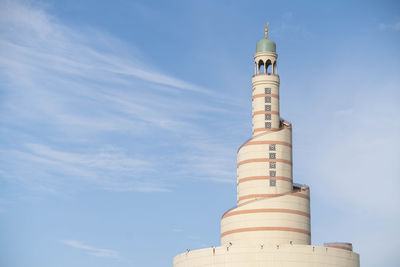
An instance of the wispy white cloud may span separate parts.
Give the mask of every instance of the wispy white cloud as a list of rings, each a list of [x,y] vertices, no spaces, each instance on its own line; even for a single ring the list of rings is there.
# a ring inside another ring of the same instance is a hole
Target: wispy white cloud
[[[92,255],[98,257],[102,257],[118,259],[120,258],[120,253],[117,251],[109,249],[97,248],[86,244],[80,241],[74,240],[61,240],[61,243],[71,247],[85,251],[87,254]]]
[[[394,23],[380,23],[379,25],[379,29],[382,30],[392,30],[398,32],[396,31],[400,31],[400,21],[398,21]]]
[[[234,172],[236,165],[236,156],[235,158],[236,149],[234,145],[213,143],[209,141],[205,142],[201,142],[190,145],[194,148],[191,154],[186,156],[184,163],[189,167],[187,168],[182,168],[183,175],[187,172],[194,178],[216,182],[225,183],[230,183],[233,185],[236,180],[236,173]]]
[[[117,39],[106,33],[89,28],[78,30],[70,28],[62,24],[55,18],[36,6],[29,6],[18,1],[1,1],[2,16],[0,20],[3,37],[1,45],[7,52],[11,51],[16,53],[5,53],[2,62],[8,64],[13,64],[18,67],[32,67],[58,71],[83,77],[103,71],[108,73],[105,79],[110,80],[110,74],[121,74],[138,78],[152,83],[165,85],[180,89],[214,94],[210,91],[202,87],[159,72],[154,66],[146,65],[132,54],[132,50],[138,54],[136,49],[121,42]],[[130,52],[124,58],[114,52],[122,47],[124,52]],[[105,77],[99,76],[96,78],[101,80]],[[14,61],[16,56],[21,61]],[[115,82],[119,77],[113,77]],[[23,61],[22,56],[26,57]]]
[[[7,208],[7,206],[10,202],[11,201],[6,199],[0,198],[0,214],[6,212],[7,210],[6,206]],[[2,175],[1,171],[0,174],[1,175]]]
[[[293,12],[292,11],[288,11],[284,13],[283,12],[282,18],[285,19],[291,19],[293,16]]]
[[[308,111],[302,114],[301,120],[295,128],[296,138],[301,138],[302,142],[295,147],[296,171],[302,173],[313,185],[313,192],[329,204],[338,208],[351,207],[358,211],[364,211],[373,210],[377,217],[389,218],[395,216],[400,217],[396,207],[400,200],[397,189],[400,185],[400,169],[398,152],[400,148],[400,124],[398,118],[400,111],[398,103],[400,97],[397,88],[400,81],[398,77],[392,73],[380,74],[386,76],[379,83],[375,80],[370,79],[372,72],[350,75],[345,75],[363,67],[353,66],[334,72],[335,76],[327,77],[318,77],[316,84],[317,88],[324,88],[324,96],[318,95],[312,108],[304,108]],[[305,114],[313,114],[306,117]]]
[[[166,123],[154,123],[162,120],[173,122],[177,120],[171,112],[164,113],[161,109],[154,111],[152,106],[166,103],[173,99],[170,95],[161,96],[149,89],[159,89],[161,85],[181,90],[214,95],[211,91],[167,75],[158,71],[152,66],[145,65],[129,52],[125,55],[117,54],[98,45],[97,41],[107,39],[107,43],[117,46],[121,46],[119,41],[105,34],[88,29],[84,31],[77,31],[63,25],[42,10],[29,8],[21,4],[6,1],[1,3],[3,12],[9,14],[2,19],[1,29],[3,33],[0,45],[2,52],[1,62],[4,77],[12,90],[8,95],[5,108],[20,119],[29,119],[42,120],[47,119],[47,123],[58,126],[77,127],[89,129],[107,130],[126,129],[123,125],[130,126],[134,123],[141,127],[150,127],[155,126],[165,130]],[[130,101],[129,105],[120,106],[122,99]],[[203,109],[203,107],[191,105],[191,110]],[[99,103],[104,105],[106,109],[100,109]],[[20,105],[26,105],[23,110]],[[91,109],[90,113],[84,107]]]
[[[3,159],[11,165],[4,177],[14,182],[20,180],[22,183],[31,185],[33,190],[45,192],[54,193],[57,188],[64,187],[65,190],[73,188],[64,186],[72,182],[79,182],[81,190],[87,186],[95,186],[105,189],[115,191],[163,192],[170,190],[169,185],[157,180],[148,180],[143,178],[143,176],[151,176],[154,172],[152,163],[146,160],[133,158],[112,147],[106,147],[101,150],[90,153],[85,152],[81,153],[58,150],[42,144],[26,144],[26,151],[21,151],[12,150],[10,151],[1,151],[7,153],[11,160]],[[21,162],[15,167],[15,161]],[[40,166],[40,168],[35,168],[35,166]]]
[[[293,22],[296,14],[289,10],[281,14],[281,19],[276,22],[269,30],[273,39],[285,37],[289,40],[295,39],[306,40],[314,39],[315,37],[309,29],[303,25],[298,22]]]
[[[55,192],[59,189],[63,190],[67,180],[75,181],[80,189],[79,183],[92,184],[104,189],[118,191],[142,191],[151,192],[168,191],[173,186],[167,175],[190,174],[193,170],[187,164],[196,164],[196,177],[213,177],[212,181],[224,181],[229,174],[227,161],[220,158],[227,152],[224,146],[211,144],[218,143],[216,136],[200,122],[218,114],[229,114],[233,112],[232,101],[224,101],[230,96],[220,95],[199,85],[174,77],[147,63],[146,57],[137,49],[104,32],[88,27],[75,28],[66,25],[36,4],[16,1],[0,1],[0,78],[4,85],[2,89],[2,104],[0,108],[1,133],[5,138],[0,148],[3,160],[0,169],[6,174],[3,178],[30,186],[34,190],[44,192]],[[205,147],[210,147],[214,160],[212,165],[207,159],[211,154],[205,151]],[[178,162],[180,169],[170,167],[172,162]],[[220,172],[221,164],[227,167]],[[181,144],[172,147],[175,142]]]
[[[395,114],[400,114],[400,110],[397,104],[387,99],[385,102],[374,102],[373,112],[368,104],[354,107],[354,109],[334,114],[329,126],[330,132],[326,140],[321,142],[326,152],[321,152],[321,156],[316,165],[320,175],[324,177],[322,183],[326,189],[320,188],[319,192],[331,196],[329,197],[339,196],[347,202],[364,210],[374,209],[377,214],[389,217],[393,216],[393,212],[400,201],[397,189],[400,184],[398,178],[400,174],[400,169],[398,152],[400,148],[398,138],[400,131],[400,124]],[[338,129],[333,125],[341,125],[342,129]],[[336,190],[326,190],[332,187]]]
[[[151,164],[143,160],[132,159],[118,153],[102,152],[98,154],[92,155],[73,153],[68,152],[58,151],[46,146],[39,144],[27,144],[28,149],[35,155],[42,159],[57,162],[62,162],[68,164],[75,165],[79,165],[86,166],[90,168],[99,168],[104,170],[129,171],[134,171],[135,168],[148,166]]]
[[[341,240],[353,242],[355,251],[360,254],[364,266],[375,266],[384,263],[385,266],[395,266],[399,258],[390,250],[382,249],[381,243],[386,243],[388,248],[397,247],[399,241],[387,237],[399,235],[400,211],[398,207],[400,200],[397,190],[400,186],[400,157],[398,152],[400,148],[400,122],[398,118],[400,113],[398,84],[400,80],[396,72],[399,63],[389,64],[382,69],[366,68],[363,59],[366,53],[354,58],[345,65],[341,65],[341,58],[323,66],[325,70],[309,80],[314,81],[309,84],[300,85],[299,91],[307,95],[302,100],[298,99],[292,104],[298,108],[291,111],[290,118],[294,120],[293,142],[294,152],[294,181],[309,184],[311,188],[313,231],[313,243],[320,244],[324,242]],[[379,56],[385,61],[393,56],[390,52]],[[371,232],[371,227],[375,230],[370,234],[365,234]],[[381,251],[378,256],[374,251]],[[312,87],[309,91],[308,86]]]

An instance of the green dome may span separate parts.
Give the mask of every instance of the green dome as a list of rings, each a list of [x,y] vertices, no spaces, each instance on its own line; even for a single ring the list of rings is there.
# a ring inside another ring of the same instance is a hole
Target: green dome
[[[276,46],[275,42],[269,39],[263,39],[259,41],[258,41],[256,45],[256,53],[259,52],[276,52]]]

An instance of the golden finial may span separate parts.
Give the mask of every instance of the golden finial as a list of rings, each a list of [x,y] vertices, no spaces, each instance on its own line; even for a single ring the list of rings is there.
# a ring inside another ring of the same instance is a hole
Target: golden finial
[[[268,33],[268,24],[269,24],[267,20],[267,23],[265,27],[265,38],[263,39],[268,39],[268,35],[267,37]]]

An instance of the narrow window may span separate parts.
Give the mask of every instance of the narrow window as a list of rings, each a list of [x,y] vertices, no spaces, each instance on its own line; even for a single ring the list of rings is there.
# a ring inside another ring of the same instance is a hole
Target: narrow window
[[[275,187],[276,185],[276,180],[270,180],[270,186],[271,186]]]
[[[276,177],[276,171],[270,171],[270,177]]]
[[[271,103],[271,97],[265,97],[265,103]]]
[[[269,150],[274,151],[276,150],[276,145],[274,144],[270,144],[269,146]]]
[[[265,114],[265,120],[271,120],[271,114]]]
[[[271,129],[271,122],[266,122],[265,125],[266,130],[267,129]]]
[[[271,111],[271,105],[265,105],[265,111]]]
[[[276,169],[276,162],[269,162],[269,165],[270,169]]]
[[[265,88],[265,94],[271,94],[271,88]]]
[[[276,153],[269,153],[269,159],[276,159]]]

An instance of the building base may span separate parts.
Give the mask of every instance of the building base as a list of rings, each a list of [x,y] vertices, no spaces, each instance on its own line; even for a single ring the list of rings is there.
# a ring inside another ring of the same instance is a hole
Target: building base
[[[261,267],[276,267],[274,266],[294,267],[360,267],[358,254],[348,250],[339,248],[317,246],[305,245],[292,245],[284,244],[282,245],[261,245],[257,247],[237,247],[233,245],[229,247],[214,247],[190,251],[177,255],[174,259],[174,267],[204,267],[208,266],[219,267]]]

